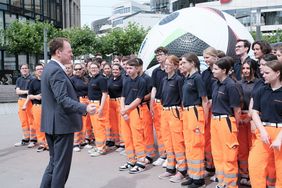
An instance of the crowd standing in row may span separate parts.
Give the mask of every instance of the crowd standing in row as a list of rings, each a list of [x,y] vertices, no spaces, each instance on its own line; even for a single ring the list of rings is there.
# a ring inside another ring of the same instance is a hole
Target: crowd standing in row
[[[238,182],[243,185],[251,185],[256,188],[275,187],[282,188],[282,152],[281,148],[282,140],[282,47],[272,50],[269,44],[263,41],[256,41],[252,45],[246,40],[238,40],[235,48],[238,58],[234,59],[226,56],[222,52],[210,47],[203,51],[204,61],[209,67],[200,73],[200,61],[195,53],[186,53],[181,58],[168,53],[166,48],[160,47],[155,50],[156,60],[159,64],[150,77],[143,70],[143,63],[141,59],[134,57],[116,57],[111,64],[99,57],[80,63],[65,65],[65,71],[72,83],[82,104],[94,104],[97,110],[95,114],[86,114],[82,116],[83,126],[81,131],[75,133],[73,150],[77,152],[83,148],[88,148],[90,156],[95,157],[107,154],[109,150],[114,148],[126,156],[126,164],[119,166],[119,171],[127,171],[131,174],[136,174],[145,170],[147,165],[164,166],[167,170],[159,175],[159,179],[168,179],[172,182],[182,182],[183,186],[194,188],[205,186],[205,179],[206,175],[213,175],[210,180],[218,182],[216,188],[231,187],[238,187]],[[23,139],[14,146],[26,145],[31,148],[38,144],[38,152],[48,149],[44,133],[40,132],[41,106],[41,89],[40,80],[44,67],[40,64],[35,65],[35,78],[29,74],[29,69],[27,63],[20,66],[21,75],[16,84],[16,92],[19,96],[18,104],[19,108],[19,115],[23,132]],[[252,47],[256,61],[247,55]],[[154,130],[156,134],[157,152],[154,146]],[[158,153],[159,157],[153,162]]]

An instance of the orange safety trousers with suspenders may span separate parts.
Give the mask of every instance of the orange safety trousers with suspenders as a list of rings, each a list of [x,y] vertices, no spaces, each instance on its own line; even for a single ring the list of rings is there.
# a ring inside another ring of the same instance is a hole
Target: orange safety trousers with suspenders
[[[136,162],[135,151],[133,141],[133,137],[130,125],[130,119],[126,120],[122,117],[121,118],[121,135],[123,139],[125,147],[125,150],[127,158],[127,163],[129,163],[133,166],[134,166]]]
[[[100,117],[99,118],[97,113],[92,115],[90,115],[91,123],[92,125],[95,138],[95,142],[97,149],[105,151],[106,149],[106,127],[109,123],[108,124],[109,120],[106,111],[103,110],[102,116]],[[97,110],[100,106],[100,101],[98,100],[91,101],[90,99],[89,103],[91,104],[95,104]],[[106,108],[106,102],[104,108]]]
[[[204,151],[205,153],[205,121],[203,107],[199,106],[191,106],[187,107],[184,107],[183,114],[183,129],[185,144],[185,150],[188,169],[188,174],[190,178],[195,179],[203,179],[205,174],[205,165],[204,160],[205,156]]]
[[[143,104],[139,105],[139,108],[143,115],[142,119],[142,123],[144,126],[144,141],[146,145],[146,155],[152,159],[154,158],[156,154],[154,146],[154,137],[153,132],[152,117],[149,108],[148,104],[144,103],[146,104]]]
[[[153,125],[155,129],[157,140],[159,156],[165,158],[166,158],[166,153],[164,144],[163,139],[161,128],[161,113],[163,108],[161,102],[161,101],[156,99],[153,105],[153,109],[154,113],[153,118]]]
[[[33,122],[36,132],[37,141],[39,145],[47,146],[46,137],[45,138],[45,133],[40,131],[41,123],[41,114],[42,108],[41,104],[33,104],[32,109],[33,116],[34,120]]]
[[[237,188],[238,164],[237,158],[238,154],[238,148],[239,144],[237,138],[238,131],[235,118],[230,116],[224,115],[219,116],[212,116],[211,123],[211,141],[213,160],[215,165],[216,171],[216,175],[218,179],[220,185],[225,185],[229,188]]]
[[[249,153],[252,143],[252,139],[251,126],[249,121],[248,121],[250,118],[247,112],[246,113],[242,112],[240,116],[240,120],[243,122],[239,124],[238,129],[238,140],[239,144],[238,155],[239,173],[242,178],[249,178],[248,167],[248,159]]]
[[[205,121],[205,166],[208,170],[211,169],[213,170],[215,168],[214,165],[212,153],[211,142],[211,131],[210,133],[211,125],[211,119],[212,113],[210,108],[208,118],[206,123]]]
[[[114,141],[116,145],[121,145],[119,144],[123,143],[123,139],[121,137],[121,117],[122,119],[120,112],[120,98],[110,98],[109,101],[109,123],[111,126],[111,137],[112,141]]]
[[[27,99],[23,98],[19,98],[21,99],[18,99],[18,113],[22,128],[23,134],[23,138],[27,140],[36,140],[36,130],[33,124],[32,106],[32,104],[30,100],[27,104],[27,106],[25,110],[22,109],[22,108],[24,104]]]
[[[251,149],[249,155],[249,160],[248,158],[249,166],[249,173],[252,187],[282,188],[282,176],[279,174],[282,174],[282,152],[274,149],[270,148],[270,145],[264,144],[260,138],[260,134],[258,130],[256,130],[255,138]],[[272,141],[274,140],[281,129],[276,127],[264,126],[269,136]]]
[[[93,138],[92,133],[91,122],[89,114],[85,115],[87,116],[82,116],[82,130],[79,132],[75,132],[74,137],[74,145],[78,145],[84,143],[86,138],[91,139],[92,136]],[[80,103],[88,105],[89,101],[88,97],[79,97]]]
[[[165,148],[167,155],[167,170],[175,170],[176,168],[176,162],[178,166],[178,171],[183,173],[188,171],[187,170],[187,164],[185,154],[185,148],[183,130],[182,113],[182,109],[179,107],[164,107],[162,112],[161,115],[161,121],[162,137],[164,142]]]

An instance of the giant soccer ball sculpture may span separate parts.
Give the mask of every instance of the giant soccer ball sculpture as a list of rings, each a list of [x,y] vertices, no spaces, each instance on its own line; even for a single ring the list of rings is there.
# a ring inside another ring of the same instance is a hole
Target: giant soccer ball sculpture
[[[193,52],[200,56],[201,56],[204,49],[211,46],[226,53],[228,55],[234,57],[235,55],[235,46],[237,39],[246,39],[253,43],[253,38],[245,27],[234,17],[226,13],[216,9],[210,8],[202,8],[195,7],[191,8],[186,8],[172,13],[163,19],[151,29],[145,38],[140,48],[138,56],[143,60],[145,69],[153,69],[156,64],[154,56],[154,50],[160,46],[163,46],[167,48],[170,54],[174,54],[180,57],[185,53],[189,52]]]

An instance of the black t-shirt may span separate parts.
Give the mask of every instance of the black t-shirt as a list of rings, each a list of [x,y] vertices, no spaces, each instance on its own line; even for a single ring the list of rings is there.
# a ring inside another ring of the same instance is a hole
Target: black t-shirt
[[[123,86],[123,76],[118,76],[120,77],[114,78],[113,76],[109,78],[108,83],[108,91],[110,98],[117,98],[121,97],[122,90]]]
[[[33,76],[29,75],[26,77],[20,76],[22,77],[17,78],[16,83],[16,88],[19,88],[21,90],[27,90],[29,89],[29,85],[34,78]],[[19,97],[24,98],[28,97],[27,96],[27,94],[21,94],[23,95],[19,95]]]
[[[152,73],[152,77],[153,87],[157,88],[156,89],[156,94],[155,98],[157,99],[161,99],[162,93],[161,95],[162,91],[162,81],[165,76],[167,76],[167,73],[159,67],[158,67],[154,69]]]
[[[72,78],[71,76],[71,81],[72,81],[76,91],[78,97],[87,96],[88,94],[88,84],[89,80],[85,77],[81,77],[81,78],[77,76],[73,76]]]
[[[31,95],[36,95],[41,94],[41,80],[37,79],[33,79],[30,84],[29,86],[29,90],[28,94]],[[41,100],[34,99],[30,101],[32,101],[32,104],[41,104]]]
[[[103,91],[104,92],[108,92],[107,89],[107,82],[106,78],[98,74],[90,79],[88,86],[88,96],[89,100],[101,100]]]
[[[209,68],[202,72],[202,79],[203,79],[207,94],[208,99],[212,99],[212,87],[213,83],[217,81],[218,80],[214,77],[213,76],[212,70],[210,68],[209,66]]]
[[[139,76],[138,76],[134,79],[129,78],[131,77],[127,77],[124,81],[124,85],[122,91],[122,97],[126,98],[125,99],[125,105],[129,105],[130,104],[137,98],[141,99],[141,101],[144,97],[146,92],[146,81],[142,78]]]

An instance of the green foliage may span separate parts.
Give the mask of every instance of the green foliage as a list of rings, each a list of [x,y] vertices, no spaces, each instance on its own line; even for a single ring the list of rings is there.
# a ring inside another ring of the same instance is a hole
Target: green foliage
[[[136,24],[134,24],[130,23],[127,28],[124,29],[118,28],[113,29],[112,31],[103,36],[98,39],[99,43],[97,51],[98,51],[104,54],[108,54],[113,53],[117,54],[128,55],[137,53],[148,31],[141,27]]]
[[[26,21],[25,22],[19,21],[14,21],[4,32],[0,33],[0,38],[4,39],[1,43],[1,47],[5,49],[12,54],[26,54],[43,55],[43,30],[45,27],[48,31],[48,41],[55,37],[65,37],[69,39],[71,43],[73,50],[74,57],[75,56],[90,54],[94,54],[98,52],[105,54],[110,54],[112,53],[126,55],[137,53],[143,40],[147,34],[147,30],[135,24],[130,24],[127,28],[123,29],[119,28],[114,29],[110,32],[102,36],[98,37],[89,27],[85,26],[82,28],[73,28],[62,30],[55,28],[52,24],[45,22],[41,22],[37,21],[34,23]]]
[[[89,27],[85,26],[82,28],[74,28],[63,30],[61,31],[60,36],[63,36],[69,39],[72,46],[74,56],[77,56],[85,54],[93,53],[95,51],[96,43],[97,45],[96,39],[96,35]]]
[[[51,38],[57,35],[58,31],[52,24],[45,22],[41,22],[37,21],[34,23],[26,21],[25,22],[21,21],[15,21],[4,31],[4,35],[5,41],[3,45],[9,53],[14,54],[26,53],[27,54],[33,54],[38,55],[43,53],[43,30],[45,27],[48,31],[48,38]]]
[[[282,40],[282,30],[276,30],[278,31],[274,31],[271,33],[262,33],[262,40],[266,41],[271,44],[274,43],[281,42]],[[251,32],[251,34],[255,40],[256,37],[256,32]]]

